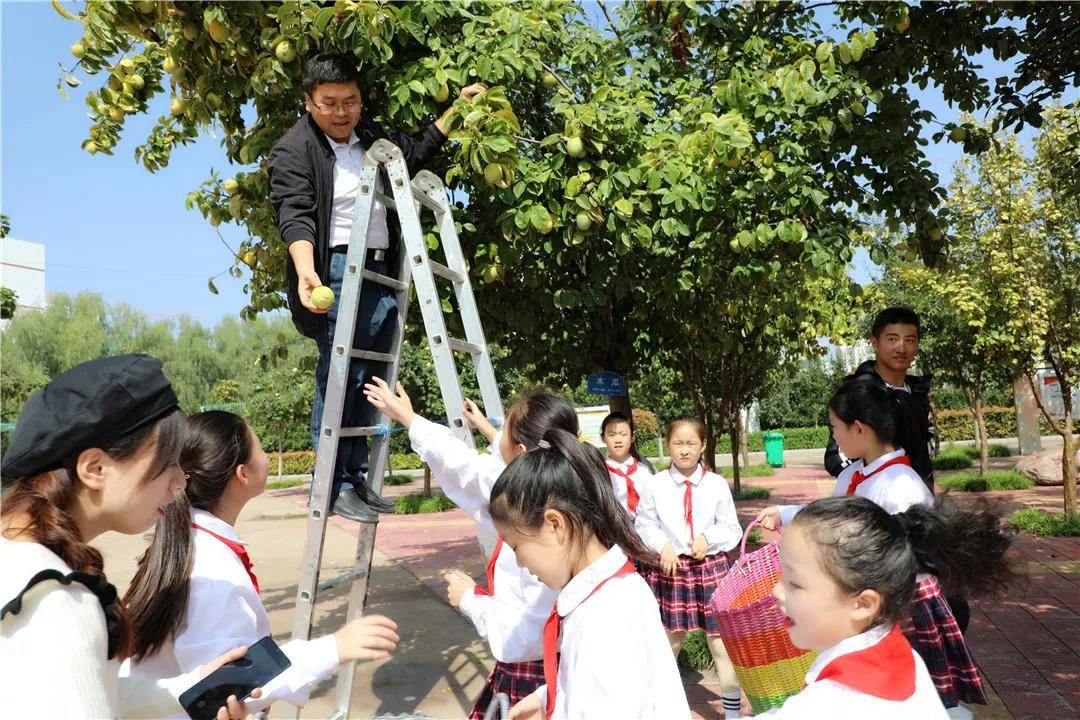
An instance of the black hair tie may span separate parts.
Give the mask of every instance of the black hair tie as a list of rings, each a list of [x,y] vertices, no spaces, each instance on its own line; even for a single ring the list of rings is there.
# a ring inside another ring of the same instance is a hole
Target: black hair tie
[[[913,530],[917,529],[917,525],[909,516],[904,513],[897,513],[892,516],[899,525],[902,533],[906,542],[912,550],[916,558],[920,572],[938,575],[937,569],[933,562],[927,559],[917,543],[913,541],[912,535]]]
[[[0,608],[0,621],[9,614],[15,615],[21,611],[23,596],[36,585],[47,580],[55,580],[64,585],[69,585],[73,582],[79,582],[96,595],[104,613],[107,632],[107,659],[113,659],[119,649],[120,629],[117,607],[118,598],[115,586],[105,580],[101,575],[75,572],[66,575],[55,569],[46,569],[35,574],[18,594]]]

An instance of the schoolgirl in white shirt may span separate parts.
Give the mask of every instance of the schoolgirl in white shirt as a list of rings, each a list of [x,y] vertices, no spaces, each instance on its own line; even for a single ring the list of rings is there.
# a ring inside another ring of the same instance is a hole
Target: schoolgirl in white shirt
[[[511,720],[608,718],[682,720],[691,717],[674,656],[670,652],[655,598],[635,569],[634,560],[648,562],[656,560],[634,531],[631,518],[616,501],[599,451],[563,430],[549,430],[537,447],[512,460],[491,491],[490,513],[502,539],[516,552],[518,561],[559,594],[543,631],[544,686],[512,707]]]
[[[793,646],[820,652],[806,675],[806,687],[781,707],[756,717],[843,720],[942,720],[949,717],[923,660],[904,637],[899,624],[907,614],[919,568],[930,562],[955,581],[957,586],[978,594],[1005,589],[1012,573],[1003,555],[1012,540],[1001,532],[999,517],[983,512],[962,512],[949,505],[936,510],[919,504],[894,515],[864,497],[848,496],[816,500],[797,514],[780,538],[782,577],[775,590]]]
[[[616,497],[632,516],[636,514],[640,498],[640,489],[653,474],[634,453],[633,447],[635,435],[631,419],[621,412],[612,412],[605,417],[601,425],[601,438],[607,449],[606,464]]]
[[[895,423],[891,398],[884,388],[868,381],[852,380],[844,383],[829,401],[829,421],[834,437],[845,456],[859,458],[844,469],[837,479],[833,496],[855,496],[869,499],[891,515],[917,506],[932,507],[934,498],[919,475],[913,470],[904,450],[894,448]],[[940,585],[937,570],[930,564],[918,574],[910,614],[902,626],[902,630],[927,666],[945,706],[955,718],[971,717],[959,702],[988,704],[983,683]],[[758,516],[764,527],[772,529],[797,517],[803,505],[766,507]]]
[[[135,627],[134,652],[122,671],[132,676],[151,679],[184,672],[238,643],[252,644],[271,634],[268,615],[259,596],[259,583],[245,543],[234,527],[244,506],[264,491],[268,476],[268,458],[254,432],[242,418],[229,412],[209,411],[187,418],[188,436],[179,459],[188,481],[182,498],[173,503],[157,524],[152,544],[142,558],[125,598]],[[262,699],[247,702],[249,710],[261,709],[278,700],[303,707],[314,684],[328,677],[341,662],[387,658],[397,644],[396,623],[380,615],[365,615],[332,634],[312,640],[292,640],[280,646],[292,665],[262,688]]]
[[[536,445],[546,431],[554,427],[577,435],[577,416],[572,406],[559,395],[539,390],[522,393],[510,404],[503,429],[497,433],[474,403],[467,400],[464,415],[471,425],[481,430],[491,442],[491,452],[479,452],[467,446],[447,428],[415,415],[409,397],[398,382],[395,393],[379,377],[365,387],[365,393],[375,407],[407,428],[412,446],[429,468],[441,489],[483,529],[493,536],[498,535],[488,510],[491,490],[507,462]],[[500,538],[489,559],[485,586],[477,585],[466,573],[456,569],[446,572],[449,602],[469,618],[487,641],[496,662],[469,716],[474,719],[482,718],[496,693],[506,693],[512,704],[529,695],[543,682],[542,630],[557,596],[518,561],[513,550]]]
[[[651,587],[658,601],[664,625],[668,632],[672,651],[677,657],[688,631],[703,629],[719,675],[726,717],[740,716],[741,696],[739,685],[721,638],[718,620],[707,603],[728,569],[727,552],[739,543],[742,533],[728,485],[723,477],[706,469],[701,458],[705,445],[705,428],[697,418],[680,418],[669,424],[666,439],[672,462],[668,470],[652,476],[644,486],[635,523],[637,531],[648,548],[659,555],[659,563],[641,567],[642,575]]]

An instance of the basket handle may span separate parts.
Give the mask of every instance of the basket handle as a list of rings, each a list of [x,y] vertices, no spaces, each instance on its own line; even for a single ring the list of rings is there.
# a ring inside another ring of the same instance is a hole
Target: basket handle
[[[740,557],[744,557],[745,553],[746,544],[753,528],[759,524],[759,521],[755,518],[746,528],[740,546]],[[781,533],[781,528],[779,524],[775,530],[778,534]]]

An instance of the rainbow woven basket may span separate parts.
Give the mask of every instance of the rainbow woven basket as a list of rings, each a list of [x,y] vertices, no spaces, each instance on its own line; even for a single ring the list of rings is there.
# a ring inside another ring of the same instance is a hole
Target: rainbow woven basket
[[[749,554],[745,552],[746,542],[756,521],[747,526],[741,545],[740,557],[730,569],[710,599],[709,604],[719,619],[720,633],[743,690],[756,714],[782,705],[788,697],[799,692],[805,685],[805,676],[817,652],[800,650],[791,644],[779,604],[771,594],[781,575],[778,542],[773,542]]]

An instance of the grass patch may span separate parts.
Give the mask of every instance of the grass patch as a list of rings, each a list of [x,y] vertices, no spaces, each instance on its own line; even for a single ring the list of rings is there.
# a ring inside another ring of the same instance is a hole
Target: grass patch
[[[384,477],[383,484],[390,486],[398,486],[408,484],[412,482],[414,478],[410,476],[392,474]]]
[[[740,468],[740,477],[766,477],[774,475],[774,467],[764,463],[762,464],[753,464],[744,468]]]
[[[427,499],[420,494],[411,494],[395,499],[395,514],[418,514],[443,512],[457,507],[455,503],[444,495],[436,494]]]
[[[944,450],[933,458],[933,468],[936,470],[950,470],[967,469],[972,467],[972,458],[963,450],[955,447]]]
[[[981,476],[977,471],[966,471],[943,476],[936,480],[937,485],[942,488],[967,492],[984,492],[990,490],[1012,490],[1029,489],[1035,486],[1034,481],[1022,473],[1012,470],[992,470]]]
[[[750,500],[768,499],[770,495],[770,490],[761,487],[748,485],[742,485],[740,489],[737,493],[732,489],[732,498],[737,501]]]
[[[311,479],[306,477],[304,478],[286,478],[278,480],[272,480],[267,482],[265,488],[269,490],[283,489],[308,484]]]
[[[691,668],[697,671],[701,672],[713,669],[715,665],[714,660],[708,647],[704,630],[695,630],[688,633],[680,652],[678,662],[681,666]]]
[[[1015,511],[1008,519],[1010,524],[1019,529],[1034,535],[1080,537],[1080,513],[1049,513],[1045,511],[1030,508]]]

